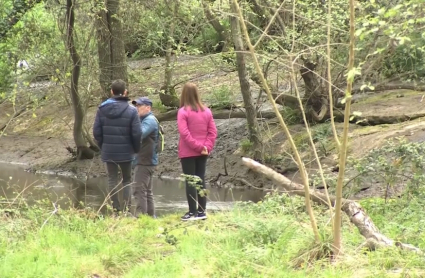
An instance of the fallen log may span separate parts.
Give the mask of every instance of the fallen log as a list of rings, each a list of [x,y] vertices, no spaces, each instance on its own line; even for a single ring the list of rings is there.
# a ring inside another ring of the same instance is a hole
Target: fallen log
[[[399,242],[391,239],[380,233],[378,229],[362,207],[355,201],[347,199],[342,199],[343,204],[342,209],[349,218],[351,222],[356,226],[360,233],[367,241],[362,246],[368,247],[371,251],[379,247],[398,247],[405,250],[416,252],[422,254],[423,252],[418,248],[412,245]],[[243,157],[242,160],[244,165],[253,170],[264,175],[282,185],[287,192],[304,197],[305,191],[303,185],[294,182],[268,167],[248,158]],[[310,190],[311,200],[318,204],[328,206],[328,204],[326,195],[315,190]],[[336,196],[329,196],[333,207],[336,201]]]
[[[364,116],[351,114],[350,118],[350,122],[362,126],[371,126],[385,124],[394,124],[409,121],[420,118],[425,117],[425,113],[414,113],[416,114],[391,115],[383,116],[376,115]],[[246,118],[245,111],[238,111],[223,109],[224,110],[213,111],[213,118],[216,119],[244,118]],[[167,121],[171,121],[176,120],[177,116],[177,110],[173,110],[168,112],[160,114],[156,116],[159,122]],[[258,118],[268,119],[272,119],[277,117],[273,111],[268,111],[266,112],[258,112],[257,115]],[[343,113],[339,110],[334,110],[335,122],[343,122],[344,117]],[[281,109],[281,114],[283,111]]]
[[[399,83],[397,84],[381,84],[376,86],[372,89],[368,87],[362,88],[364,89],[358,88],[353,90],[352,94],[364,93],[369,92],[377,92],[393,90],[406,90],[421,91],[425,91],[425,84],[413,84]]]
[[[296,110],[300,110],[299,102],[298,98],[292,95],[284,94],[279,94],[273,93],[272,95],[275,100],[276,103],[281,105],[284,106],[290,107],[292,109]]]
[[[246,116],[245,111],[238,111],[226,109],[222,109],[224,110],[213,111],[215,110],[212,111],[214,120],[215,119],[220,119],[241,118],[246,118]],[[172,121],[177,119],[177,110],[173,110],[165,113],[163,113],[156,115],[156,117],[160,122],[167,121]],[[276,116],[275,112],[271,111],[261,112],[261,111],[256,113],[258,118],[270,119],[277,117]]]
[[[396,115],[384,115],[380,116],[376,115],[365,116],[359,115],[350,115],[350,123],[354,123],[361,126],[372,126],[384,124],[394,124],[409,121],[420,118],[425,117],[425,113],[424,112],[420,113]],[[343,122],[344,116],[342,111],[334,111],[335,121],[338,122]]]

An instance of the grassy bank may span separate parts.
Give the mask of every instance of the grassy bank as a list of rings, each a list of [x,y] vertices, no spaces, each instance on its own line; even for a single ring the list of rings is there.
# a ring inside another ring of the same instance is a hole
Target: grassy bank
[[[43,206],[15,211],[3,210],[0,222],[0,277],[73,277],[286,277],[424,277],[425,265],[423,257],[396,249],[385,249],[368,252],[356,249],[364,241],[355,227],[344,221],[344,255],[338,263],[331,266],[323,255],[329,251],[329,239],[330,227],[326,226],[328,214],[320,208],[315,208],[319,218],[319,224],[324,244],[314,246],[312,235],[302,199],[283,196],[273,196],[261,204],[240,204],[233,210],[210,215],[207,221],[183,223],[179,220],[179,215],[170,215],[156,220],[146,217],[140,219],[99,217],[89,212],[73,211],[60,211],[54,214]],[[382,231],[393,238],[425,248],[425,235],[421,232],[425,225],[422,216],[423,205],[416,201],[385,204],[378,199],[362,202]]]

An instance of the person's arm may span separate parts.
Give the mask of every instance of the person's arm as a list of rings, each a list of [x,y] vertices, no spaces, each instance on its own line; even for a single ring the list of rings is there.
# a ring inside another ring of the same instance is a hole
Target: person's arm
[[[149,116],[148,116],[142,121],[141,126],[142,139],[144,139],[150,135],[153,132],[159,128],[158,124],[154,118],[155,117]]]
[[[187,121],[187,114],[183,109],[178,111],[177,118],[178,131],[182,140],[186,142],[188,146],[190,146],[197,152],[201,153],[203,149],[204,145],[199,142],[193,138],[188,128]]]
[[[208,153],[210,153],[214,147],[217,136],[217,130],[213,116],[211,112],[209,112],[209,118],[207,132],[207,137],[204,144],[208,151]]]
[[[96,114],[96,115],[93,127],[93,135],[100,149],[102,148],[103,140],[103,132],[102,125],[99,113],[100,114],[99,109]]]
[[[137,111],[133,110],[132,111],[131,131],[131,135],[133,147],[135,153],[138,153],[140,149],[141,134],[141,130],[140,125],[141,125],[139,117]]]

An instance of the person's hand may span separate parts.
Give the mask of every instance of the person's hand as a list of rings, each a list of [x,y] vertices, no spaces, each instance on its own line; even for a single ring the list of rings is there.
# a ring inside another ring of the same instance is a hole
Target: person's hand
[[[201,154],[204,155],[208,155],[208,151],[206,146],[204,146],[202,151]]]

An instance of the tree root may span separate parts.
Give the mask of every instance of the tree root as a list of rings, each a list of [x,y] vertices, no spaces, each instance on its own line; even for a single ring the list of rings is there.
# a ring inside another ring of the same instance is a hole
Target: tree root
[[[371,250],[374,250],[379,247],[397,247],[401,249],[418,253],[423,254],[422,250],[412,245],[399,242],[393,240],[380,233],[378,229],[370,218],[359,204],[353,200],[343,199],[342,202],[343,204],[342,209],[347,215],[352,223],[356,226],[360,233],[367,241],[359,247],[366,247]],[[260,173],[277,182],[281,185],[290,193],[303,197],[305,196],[304,186],[300,184],[291,181],[291,180],[268,167],[248,158],[243,157],[242,160],[244,165],[253,170]],[[311,190],[310,193],[312,201],[322,205],[328,206],[327,197],[322,193],[315,190]],[[333,206],[335,204],[336,196],[329,196],[329,197]]]

